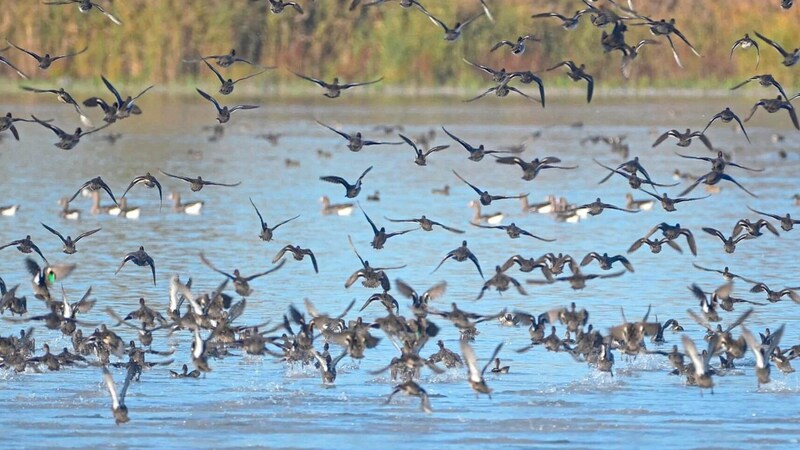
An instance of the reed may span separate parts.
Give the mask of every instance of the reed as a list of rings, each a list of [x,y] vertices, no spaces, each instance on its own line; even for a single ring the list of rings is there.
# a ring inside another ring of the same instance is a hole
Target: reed
[[[761,45],[762,61],[756,72],[754,50],[739,52],[729,61],[731,42],[755,28],[790,49],[800,44],[796,30],[798,7],[787,11],[778,8],[778,0],[738,0],[734,2],[712,2],[696,0],[634,1],[636,7],[654,19],[676,17],[678,27],[704,56],[696,58],[681,41],[675,41],[686,69],[676,66],[667,43],[645,48],[635,63],[634,75],[629,81],[620,76],[620,52],[604,54],[599,43],[601,31],[584,17],[580,26],[572,31],[563,30],[556,19],[530,19],[533,13],[553,10],[568,14],[584,6],[578,1],[490,0],[496,20],[494,24],[483,17],[469,26],[457,43],[444,42],[441,30],[416,9],[402,9],[395,3],[347,12],[348,1],[330,0],[302,1],[307,12],[300,16],[289,10],[279,16],[268,13],[265,1],[231,0],[130,0],[101,3],[122,20],[123,26],[116,26],[99,13],[80,14],[75,6],[46,6],[37,1],[6,1],[0,21],[0,35],[31,51],[58,53],[73,51],[89,44],[89,50],[79,57],[55,63],[47,72],[38,71],[32,59],[12,48],[2,54],[38,80],[68,84],[72,80],[99,79],[100,72],[117,82],[171,84],[214,82],[204,65],[184,63],[182,59],[236,50],[257,64],[279,66],[269,75],[251,80],[261,90],[303,83],[287,69],[326,79],[337,75],[344,80],[360,80],[383,76],[387,85],[406,87],[477,87],[490,84],[482,74],[463,63],[461,57],[497,67],[538,72],[566,58],[585,65],[601,85],[619,87],[720,87],[759,73],[773,73],[791,94],[800,79],[800,71],[781,66],[778,53],[765,44]],[[450,24],[481,12],[477,0],[442,1],[430,0],[428,10]],[[531,43],[523,56],[515,56],[504,50],[488,53],[494,42],[530,32],[544,39],[542,43]],[[651,37],[646,27],[629,27],[628,42]],[[547,85],[564,87],[571,82],[558,73],[546,74]],[[239,64],[228,71],[239,77],[254,69]],[[13,83],[16,76],[11,70],[0,70],[0,77]]]

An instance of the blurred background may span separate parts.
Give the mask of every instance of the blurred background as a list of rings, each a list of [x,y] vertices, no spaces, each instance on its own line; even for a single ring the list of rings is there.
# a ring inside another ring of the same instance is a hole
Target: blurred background
[[[756,74],[773,73],[792,96],[800,76],[799,69],[782,67],[779,53],[761,41],[761,65],[755,70],[755,49],[739,50],[728,60],[732,42],[755,29],[791,50],[800,45],[798,9],[782,10],[778,0],[705,1],[701,0],[636,0],[632,3],[640,13],[656,20],[675,17],[677,26],[703,56],[695,57],[684,43],[674,39],[685,68],[681,69],[674,61],[667,40],[658,36],[661,45],[644,47],[629,81],[620,74],[621,53],[604,53],[599,40],[603,30],[592,25],[587,14],[575,30],[564,30],[556,18],[532,19],[531,14],[552,11],[570,16],[586,5],[576,0],[486,0],[495,18],[495,24],[483,16],[465,28],[464,37],[452,43],[443,40],[443,31],[416,8],[401,8],[397,2],[348,11],[351,0],[297,0],[306,12],[301,15],[288,7],[280,16],[270,13],[267,0],[95,0],[123,23],[120,27],[96,11],[81,15],[76,5],[48,6],[37,0],[1,0],[0,37],[37,53],[63,54],[89,47],[85,54],[57,62],[45,72],[37,68],[35,60],[12,47],[0,53],[35,80],[78,90],[98,85],[100,72],[116,82],[154,83],[187,94],[199,77],[214,77],[204,65],[182,61],[203,55],[224,54],[234,47],[241,56],[263,66],[277,66],[275,70],[242,84],[252,93],[314,88],[292,75],[289,69],[326,80],[338,75],[344,81],[364,81],[384,76],[381,89],[402,88],[445,89],[488,85],[485,75],[462,62],[462,57],[493,67],[540,72],[567,58],[585,66],[603,86],[642,88],[678,87],[721,89]],[[483,12],[478,0],[421,0],[429,12],[451,26]],[[491,53],[491,47],[501,39],[513,40],[524,34],[534,34],[543,41],[530,43],[524,55],[513,56],[507,47]],[[11,68],[0,67],[0,86],[15,91],[20,80]],[[628,44],[652,37],[647,26],[629,26]],[[547,76],[546,86],[571,86],[571,81],[560,72]],[[236,65],[224,72],[235,78],[254,72],[252,66]]]

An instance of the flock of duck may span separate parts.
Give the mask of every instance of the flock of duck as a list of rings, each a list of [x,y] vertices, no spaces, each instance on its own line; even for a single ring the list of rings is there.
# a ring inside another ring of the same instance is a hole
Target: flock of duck
[[[113,416],[118,425],[129,421],[126,391],[153,365],[173,365],[174,359],[152,362],[150,354],[192,361],[169,373],[175,378],[197,378],[236,354],[267,355],[287,364],[316,365],[324,384],[335,384],[338,364],[345,358],[362,359],[384,338],[395,346],[398,354],[373,374],[388,372],[395,383],[385,402],[400,392],[420,398],[422,411],[431,412],[433,407],[420,379],[422,369],[436,372],[466,366],[468,383],[477,394],[492,394],[485,373],[509,373],[499,358],[504,343],[498,343],[491,354],[478,356],[471,344],[488,323],[528,328],[531,343],[517,352],[535,349],[564,353],[613,377],[615,353],[634,357],[645,353],[663,355],[688,385],[713,389],[715,376],[730,369],[750,352],[755,360],[755,375],[759,384],[769,383],[772,364],[785,373],[793,372],[790,361],[800,355],[800,346],[781,343],[784,325],[757,334],[745,326],[754,308],[722,318],[741,304],[759,306],[765,303],[733,296],[734,279],[752,284],[751,293],[763,293],[765,302],[779,302],[785,297],[800,304],[796,288],[775,289],[728,271],[695,266],[699,269],[719,272],[726,282],[710,293],[693,284],[689,290],[699,308],[688,310],[689,316],[708,333],[702,348],[685,334],[670,350],[662,350],[666,332],[681,332],[684,328],[674,317],[662,323],[650,319],[650,307],[643,317],[600,331],[589,322],[589,312],[572,304],[537,314],[516,310],[475,313],[453,302],[445,309],[435,303],[447,293],[445,281],[421,291],[398,279],[390,281],[389,271],[403,267],[375,267],[361,257],[351,239],[350,247],[361,264],[345,283],[345,289],[360,281],[364,287],[376,290],[359,310],[382,307],[382,315],[369,322],[360,317],[347,319],[356,300],[336,314],[321,312],[307,298],[302,309],[291,305],[275,325],[238,323],[254,290],[250,283],[283,267],[287,254],[297,261],[309,260],[309,270],[320,271],[314,251],[299,245],[285,245],[276,254],[269,269],[250,275],[220,270],[201,253],[201,262],[224,278],[216,289],[203,293],[175,275],[170,276],[168,307],[162,311],[141,297],[138,308],[120,314],[108,307],[109,324],[92,324],[79,318],[97,305],[90,286],[78,302],[70,302],[61,284],[78,265],[48,261],[30,234],[0,246],[4,259],[13,257],[3,248],[14,247],[23,254],[37,254],[20,261],[30,283],[10,285],[0,279],[0,310],[5,322],[29,326],[0,339],[0,368],[21,371],[60,370],[75,366],[95,366],[109,391]],[[577,205],[551,195],[545,203],[530,204],[527,195],[489,193],[482,180],[470,179],[453,170],[453,183],[477,194],[471,226],[505,232],[509,238],[554,242],[513,224],[501,225],[503,216],[482,213],[480,207],[511,199],[522,202],[525,212],[547,213],[563,221],[576,221],[606,212],[635,213],[659,204],[670,213],[682,202],[708,201],[709,195],[686,197],[701,184],[712,190],[723,182],[754,198],[757,194],[734,178],[730,169],[762,171],[732,162],[727,154],[716,150],[705,133],[717,120],[735,123],[749,143],[744,124],[762,107],[767,113],[786,112],[794,128],[800,129],[792,101],[773,74],[761,74],[743,81],[735,90],[754,80],[779,95],[757,101],[744,121],[730,108],[721,109],[701,130],[667,130],[654,141],[653,147],[673,137],[682,148],[691,146],[695,137],[715,156],[678,156],[708,163],[708,171],[673,198],[657,189],[678,185],[654,182],[639,157],[629,158],[624,137],[589,136],[583,142],[604,142],[628,161],[613,167],[594,161],[609,173],[600,183],[619,177],[648,198],[636,200],[631,193],[622,207],[600,200]],[[589,281],[622,276],[635,268],[625,255],[593,252],[581,257],[549,253],[536,257],[513,255],[487,275],[465,239],[460,246],[446,252],[434,272],[447,262],[467,262],[484,281],[475,299],[493,290],[504,292],[514,288],[522,297],[529,294],[513,272],[542,274],[527,285],[568,282],[573,289],[584,289]],[[648,18],[632,3],[582,1],[583,9],[568,17],[558,12],[538,12],[532,18],[557,18],[567,31],[580,25],[583,17],[602,30],[600,44],[605,52],[620,51],[624,76],[643,47],[668,43],[677,64],[681,64],[673,37],[683,42],[693,54],[700,55],[672,20]],[[432,145],[436,131],[415,138],[403,134],[402,127],[384,127],[386,136],[397,134],[397,140],[377,141],[318,122],[319,126],[338,135],[354,153],[368,146],[411,146],[418,167],[450,147],[462,147],[471,163],[518,165],[524,181],[532,181],[544,170],[575,170],[554,156],[524,160],[517,149],[496,150],[440,128],[453,143]],[[19,123],[31,123],[51,130],[57,137],[56,148],[70,151],[86,136],[143,113],[137,102],[152,86],[133,96],[121,94],[105,76],[100,77],[113,96],[112,102],[94,96],[80,103],[62,88],[21,87],[28,92],[52,95],[72,106],[85,127],[70,133],[47,120],[7,115],[0,120],[0,129],[20,140]],[[156,190],[160,209],[163,202],[162,185],[155,175],[185,182],[193,193],[210,186],[233,189],[242,181],[217,182],[155,169],[131,180],[119,198],[100,175],[78,186],[65,187],[70,193],[60,200],[62,220],[77,219],[81,213],[69,205],[82,194],[92,196],[92,213],[138,218],[138,209],[127,206],[126,195],[138,186]],[[759,218],[738,220],[730,234],[706,226],[702,231],[721,240],[724,252],[731,253],[742,243],[791,231],[798,221],[789,214],[752,210]],[[322,196],[322,214],[350,215],[358,208],[371,228],[373,249],[382,250],[387,241],[418,229],[463,234],[465,230],[426,217],[385,219],[393,223],[408,223],[409,228],[391,232],[375,223],[359,203],[334,203]],[[544,79],[532,72],[510,72],[465,60],[469,65],[488,73],[495,84],[467,102],[492,94],[502,98],[512,92],[545,106]],[[665,245],[680,253],[684,242],[696,256],[695,231],[667,222],[657,224],[626,250],[631,254],[646,244],[652,253],[660,253]],[[443,28],[445,41],[454,41],[469,33],[467,26],[475,20],[492,20],[492,1],[475,0],[477,13],[451,27],[431,14],[418,0],[401,0],[399,5]],[[267,67],[234,81],[222,73],[233,64],[255,65],[233,51],[186,60],[204,65],[220,83],[219,95],[229,95],[237,83],[262,74]],[[757,31],[733,42],[731,50],[754,48],[759,66],[759,41],[775,49],[787,68],[800,60],[800,50],[789,51]],[[16,57],[35,57],[42,72],[60,59],[79,57],[84,50],[60,56],[40,55],[7,41],[19,54],[4,53],[0,61],[25,79],[29,78],[10,61]],[[145,268],[156,285],[156,260],[141,246],[125,255],[114,274],[132,270],[127,263]],[[354,171],[355,181],[338,175],[322,176],[320,180],[343,186],[346,199],[358,199],[371,166]],[[72,348],[55,354],[47,343],[35,345],[36,325],[60,331],[71,340]],[[382,78],[350,83],[328,82],[296,72],[296,76],[320,86],[328,98],[335,99],[349,89],[380,82]],[[596,82],[585,67],[565,59],[546,70],[565,69],[571,80],[587,82],[586,100],[591,103]],[[59,238],[66,256],[76,253],[78,241],[88,246],[100,227],[66,237],[54,227],[42,222],[43,229]],[[541,39],[531,34],[495,43],[488,51],[509,51],[518,56]],[[229,121],[233,112],[258,108],[254,105],[223,106],[217,98],[197,88],[199,95],[212,104],[220,125]],[[260,222],[259,239],[268,242],[298,215],[268,225],[255,202],[249,200]],[[99,11],[115,23],[121,23],[109,10],[89,0],[43,1],[46,6],[77,4],[81,12]],[[190,336],[191,349],[153,350],[153,342],[180,335]],[[182,204],[179,191],[169,195],[175,212],[200,214],[203,202]],[[444,327],[453,325],[461,336],[456,352],[437,337]],[[269,0],[270,11],[280,15],[287,6],[297,14],[305,13],[299,3]],[[654,36],[632,45],[625,41],[630,31],[645,28]],[[83,108],[100,107],[104,124],[95,128]],[[127,370],[119,389],[108,366]],[[14,216],[19,205],[0,207],[2,216]],[[538,84],[538,98],[521,90],[530,83]],[[411,301],[404,316],[395,293]],[[583,268],[596,264],[602,273],[584,273]],[[392,2],[380,0],[363,3],[364,8]],[[432,193],[446,195],[455,187],[446,186]],[[438,345],[435,354],[425,349],[432,339]],[[25,293],[29,293],[42,302],[29,305]],[[113,202],[106,207],[100,202],[104,195]],[[20,274],[2,274],[8,279],[21,279]],[[782,0],[781,6],[789,10],[793,2]],[[264,135],[275,144],[280,135]],[[214,127],[216,140],[225,129]],[[620,264],[624,270],[606,272]]]

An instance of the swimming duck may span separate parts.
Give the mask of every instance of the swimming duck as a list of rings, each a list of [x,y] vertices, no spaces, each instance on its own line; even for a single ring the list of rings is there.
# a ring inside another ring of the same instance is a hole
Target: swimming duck
[[[129,207],[126,198],[121,198],[117,206],[111,206],[108,211],[109,215],[122,217],[130,219],[138,219],[141,211],[139,207]]]
[[[182,212],[189,215],[199,215],[201,211],[205,201],[197,201],[185,203],[182,203],[180,194],[176,192],[169,193],[168,199],[171,199],[173,202],[173,206],[172,208],[173,212]]]
[[[500,365],[501,363],[499,358],[495,358],[494,361],[495,365],[491,370],[492,373],[506,374],[509,373],[510,367],[511,366],[505,366],[501,367]]]
[[[463,240],[461,246],[447,253],[447,254],[437,266],[432,273],[436,272],[441,265],[448,259],[452,258],[456,261],[461,262],[465,261],[468,259],[473,262],[482,278],[484,278],[477,257],[471,252],[467,246],[467,241]]]
[[[219,81],[221,85],[218,92],[223,95],[228,95],[232,93],[234,89],[235,84],[242,81],[249,79],[266,72],[266,69],[244,77],[234,80],[230,78],[226,79],[205,59],[201,60],[206,64],[211,71],[215,74]]]
[[[323,196],[319,199],[322,204],[322,215],[330,215],[335,214],[341,216],[347,216],[351,214],[355,206],[351,203],[337,204],[332,204],[327,196]]]
[[[94,9],[103,14],[110,20],[117,25],[121,25],[121,23],[114,15],[102,8],[99,4],[95,3],[90,0],[59,0],[57,1],[44,1],[43,4],[48,5],[61,5],[78,4],[79,11],[85,14]]]
[[[68,235],[66,239],[59,232],[43,223],[42,222],[42,226],[53,234],[59,237],[63,244],[63,249],[62,251],[66,254],[73,254],[77,252],[76,247],[77,242],[81,239],[85,237],[89,236],[101,230],[103,228],[99,228],[85,232],[79,234],[74,240]]]
[[[6,39],[7,43],[17,49],[27,54],[37,60],[39,68],[43,70],[49,68],[52,63],[56,61],[61,59],[75,56],[80,54],[84,52],[88,49],[88,46],[82,50],[74,53],[70,53],[65,55],[55,56],[51,56],[48,52],[41,56],[33,52],[20,47]]]
[[[216,120],[221,124],[226,123],[230,120],[231,114],[239,110],[247,110],[259,108],[259,106],[253,105],[237,105],[232,107],[224,106],[225,107],[220,106],[219,102],[211,96],[198,88],[195,90],[205,99],[212,103],[215,107],[217,111],[217,115]]]
[[[444,187],[440,188],[433,188],[431,191],[432,194],[447,196],[449,196],[450,189],[449,185],[445,185]]]
[[[171,378],[197,378],[201,375],[200,371],[196,370],[188,371],[188,366],[185,364],[183,364],[181,373],[174,371],[170,370],[170,374]]]
[[[346,191],[346,198],[353,198],[357,197],[361,190],[362,181],[365,175],[372,170],[373,166],[371,166],[364,170],[358,178],[355,183],[351,185],[348,181],[341,177],[335,176],[323,176],[319,179],[330,183],[340,184],[345,187]]]
[[[590,103],[592,98],[594,84],[593,77],[585,72],[585,64],[578,66],[571,60],[566,61],[563,61],[552,67],[547,69],[547,71],[551,71],[563,66],[567,67],[570,71],[566,73],[572,80],[576,82],[584,79],[587,83],[587,103]]]
[[[124,258],[121,264],[115,272],[115,276],[119,272],[126,263],[130,261],[136,265],[141,267],[146,266],[150,266],[152,272],[153,280],[153,284],[156,285],[155,265],[153,258],[148,255],[145,251],[143,246],[140,246],[138,250],[133,252],[128,253]]]
[[[13,216],[14,216],[19,208],[20,205],[16,204],[14,205],[0,206],[0,216],[8,217]]]
[[[631,193],[626,193],[626,208],[631,209],[638,209],[646,211],[651,210],[654,204],[654,201],[645,199],[641,200],[639,199],[635,199]]]
[[[297,76],[308,81],[310,81],[325,89],[326,91],[323,95],[329,98],[336,98],[341,95],[341,91],[355,87],[368,85],[377,83],[382,81],[383,77],[378,78],[378,79],[366,82],[360,82],[340,84],[338,77],[333,78],[331,83],[316,79],[295,72],[291,72]]]

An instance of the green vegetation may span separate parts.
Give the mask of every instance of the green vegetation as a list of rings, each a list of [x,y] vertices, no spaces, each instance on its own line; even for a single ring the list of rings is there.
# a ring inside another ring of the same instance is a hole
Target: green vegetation
[[[678,27],[704,57],[698,59],[679,39],[674,41],[686,69],[677,67],[665,38],[658,38],[662,45],[644,47],[629,81],[620,75],[620,52],[604,53],[600,45],[600,31],[584,16],[578,29],[566,31],[555,18],[531,19],[530,14],[555,10],[567,15],[585,6],[577,1],[488,0],[497,23],[481,18],[468,26],[460,40],[453,43],[444,42],[442,30],[417,9],[402,9],[396,2],[348,12],[349,0],[298,0],[307,12],[300,16],[290,9],[279,15],[269,13],[264,0],[134,0],[116,1],[96,0],[124,22],[118,27],[97,11],[81,15],[76,6],[47,6],[36,0],[8,0],[0,22],[0,35],[38,53],[62,54],[89,45],[89,51],[75,58],[56,62],[45,74],[36,68],[34,60],[12,48],[2,54],[37,80],[54,79],[67,86],[71,80],[99,80],[100,72],[118,82],[166,84],[185,87],[214,78],[203,65],[182,62],[203,55],[225,53],[232,48],[255,63],[280,68],[248,82],[260,90],[289,87],[304,83],[292,75],[289,69],[315,77],[359,81],[385,76],[384,86],[419,87],[483,87],[491,84],[484,75],[461,62],[462,57],[491,66],[539,72],[566,58],[585,64],[600,84],[607,86],[654,87],[724,87],[758,73],[772,73],[792,94],[800,81],[800,69],[783,67],[777,52],[761,41],[761,65],[755,70],[755,49],[739,50],[729,62],[729,47],[738,38],[756,29],[790,49],[799,45],[797,30],[799,8],[783,11],[776,0],[703,1],[699,0],[634,1],[635,6],[653,19],[676,17]],[[481,12],[478,0],[423,0],[430,12],[451,25]],[[494,42],[532,32],[544,41],[529,44],[525,55],[515,57],[506,49],[488,53]],[[651,37],[646,26],[631,26],[626,38],[629,44]],[[556,72],[544,75],[548,86],[573,86],[568,78]],[[252,72],[252,67],[237,65],[227,71],[236,77]],[[0,77],[16,84],[16,75],[8,68],[0,68]]]

